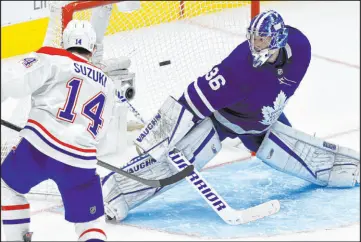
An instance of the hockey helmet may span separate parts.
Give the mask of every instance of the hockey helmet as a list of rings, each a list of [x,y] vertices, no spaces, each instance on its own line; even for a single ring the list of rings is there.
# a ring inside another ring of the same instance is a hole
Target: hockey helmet
[[[283,19],[280,14],[273,10],[270,10],[263,12],[253,18],[247,30],[247,34],[246,35],[253,58],[253,66],[258,67],[262,65],[274,54],[276,50],[282,48],[286,46],[288,38],[288,30],[285,26]]]
[[[96,41],[96,35],[95,31],[93,27],[89,21],[79,20],[71,20],[67,25],[65,29],[64,29],[62,41],[63,48],[67,50],[68,49],[72,47],[78,47],[83,48],[87,50],[92,53],[94,49]]]

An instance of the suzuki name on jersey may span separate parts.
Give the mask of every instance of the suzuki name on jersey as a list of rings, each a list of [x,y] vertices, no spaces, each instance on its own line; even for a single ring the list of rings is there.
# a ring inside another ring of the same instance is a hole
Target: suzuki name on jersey
[[[107,80],[107,76],[102,72],[94,69],[88,66],[84,66],[78,63],[74,63],[75,71],[76,73],[80,73],[96,82],[97,82],[104,86],[105,88]]]

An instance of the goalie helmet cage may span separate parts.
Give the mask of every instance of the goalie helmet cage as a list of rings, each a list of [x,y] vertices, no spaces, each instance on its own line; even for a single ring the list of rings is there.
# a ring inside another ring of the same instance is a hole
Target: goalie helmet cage
[[[234,48],[245,40],[246,29],[252,17],[258,14],[260,10],[260,1],[140,1],[140,8],[129,12],[122,12],[120,4],[127,4],[127,1],[48,1],[48,7],[50,11],[49,23],[43,45],[61,47],[61,40],[62,32],[68,23],[73,19],[91,20],[92,12],[95,8],[111,4],[113,6],[105,35],[103,39],[104,51],[104,59],[122,56],[127,56],[131,61],[130,71],[136,74],[135,86],[136,94],[132,103],[146,120],[151,118],[169,95],[179,97],[188,84],[209,71],[215,65],[221,62]],[[19,142],[19,137],[17,133],[2,127],[1,157],[2,161],[13,146]],[[6,120],[20,126],[25,125],[30,104],[24,105],[24,100],[20,100],[16,108],[11,110],[12,115]],[[31,193],[51,195],[59,195],[58,190],[53,181],[43,183],[32,189]]]

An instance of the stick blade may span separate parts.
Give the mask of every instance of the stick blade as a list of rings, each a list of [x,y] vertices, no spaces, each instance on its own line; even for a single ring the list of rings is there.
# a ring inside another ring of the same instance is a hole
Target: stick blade
[[[236,212],[236,216],[237,218],[230,220],[227,221],[228,224],[235,225],[244,224],[275,214],[280,211],[280,202],[277,200],[272,200],[267,202],[266,202],[250,208],[243,210],[235,210]]]

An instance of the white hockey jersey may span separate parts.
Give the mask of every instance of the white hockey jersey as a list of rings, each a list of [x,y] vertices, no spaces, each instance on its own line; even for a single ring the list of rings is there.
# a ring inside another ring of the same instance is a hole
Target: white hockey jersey
[[[43,47],[28,57],[23,59],[14,67],[9,70],[2,70],[2,98],[13,97],[21,97],[31,94],[31,108],[27,124],[19,134],[26,139],[41,152],[57,160],[72,166],[91,169],[96,167],[96,147],[99,141],[106,133],[116,99],[113,81],[101,70],[87,62],[83,57],[64,50],[50,47]]]

